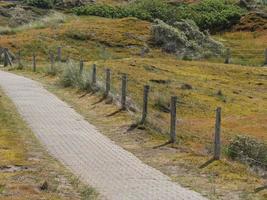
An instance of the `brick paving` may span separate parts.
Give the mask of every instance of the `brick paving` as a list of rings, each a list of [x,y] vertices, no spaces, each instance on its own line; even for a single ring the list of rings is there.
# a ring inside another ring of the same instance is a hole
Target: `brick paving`
[[[207,199],[197,193],[182,187],[178,184],[171,181],[170,178],[163,174],[159,171],[143,163],[131,153],[123,149],[101,133],[68,105],[46,90],[38,83],[29,79],[11,73],[0,71],[0,86],[15,104],[19,112],[30,127],[51,154],[65,165],[71,169],[73,173],[81,178],[86,183],[97,189],[97,190],[105,199],[116,200],[202,200]]]

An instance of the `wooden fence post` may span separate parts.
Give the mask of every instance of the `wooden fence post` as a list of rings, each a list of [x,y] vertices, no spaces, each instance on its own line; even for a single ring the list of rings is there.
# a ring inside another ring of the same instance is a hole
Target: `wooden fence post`
[[[21,61],[21,51],[19,51],[17,55],[18,69],[22,69],[23,67]]]
[[[54,69],[54,65],[55,61],[54,55],[51,51],[49,52],[50,56],[51,68],[51,73]]]
[[[221,132],[221,109],[219,106],[216,110],[216,118],[215,129],[214,146],[214,158],[215,160],[219,160],[221,156],[221,138],[220,140]]]
[[[34,52],[33,55],[33,72],[36,72],[36,56]]]
[[[177,122],[176,117],[176,108],[177,100],[177,96],[172,96],[171,99],[170,116],[171,114],[170,127],[170,141],[171,143],[175,143],[176,141],[176,120]]]
[[[97,74],[96,68],[96,64],[93,64],[92,73],[92,86],[95,87],[96,85],[96,72]]]
[[[82,60],[80,60],[80,63],[79,74],[82,75],[84,67],[84,61]]]
[[[106,86],[105,90],[106,88],[105,95],[103,96],[108,97],[110,91],[111,85],[111,70],[110,69],[106,69]]]
[[[230,48],[227,48],[226,53],[225,64],[230,64],[231,62],[231,52]]]
[[[265,50],[265,60],[264,65],[267,65],[267,47]]]
[[[121,93],[121,108],[122,110],[126,110],[126,104],[127,88],[127,75],[125,74],[123,74],[122,77]]]
[[[57,49],[57,59],[60,63],[62,60],[62,49],[63,48],[59,47]]]
[[[8,53],[6,52],[8,51],[5,47],[3,51],[4,55],[4,67],[7,67],[9,63]]]
[[[144,87],[143,106],[142,118],[140,124],[144,124],[146,120],[148,112],[148,99],[149,89],[150,89],[149,85],[145,85]]]

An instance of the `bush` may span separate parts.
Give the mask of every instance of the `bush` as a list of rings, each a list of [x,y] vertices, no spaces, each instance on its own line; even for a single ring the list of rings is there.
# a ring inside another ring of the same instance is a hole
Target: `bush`
[[[224,48],[222,44],[215,41],[207,34],[205,34],[199,30],[195,23],[191,20],[184,20],[175,23],[171,26],[167,24],[160,20],[156,20],[156,24],[152,26],[152,38],[155,44],[156,45],[161,47],[167,52],[171,53],[175,53],[178,57],[186,59],[194,59],[206,57],[211,56],[220,56],[223,52]]]
[[[163,0],[138,0],[128,6],[129,7],[128,9],[135,13],[137,10],[145,16],[149,16],[149,19],[153,20],[155,19],[159,19],[165,22],[170,24],[176,21],[176,8],[173,6],[172,6],[165,1]],[[139,18],[137,14],[135,17]]]
[[[90,77],[88,72],[85,72],[81,73],[79,68],[77,64],[76,66],[75,64],[71,62],[67,64],[67,65],[64,69],[62,74],[60,77],[60,83],[65,87],[74,87],[78,88],[82,90],[87,90],[91,89],[91,87],[89,77]]]
[[[175,21],[176,17],[175,16],[175,8],[164,1],[160,0],[139,0],[124,6],[113,6],[102,4],[98,4],[88,5],[77,8],[74,9],[74,12],[78,15],[92,15],[111,18],[112,18],[135,17],[143,20],[147,20],[152,21],[157,18],[167,22],[171,22]]]
[[[103,17],[112,18],[119,18],[130,17],[134,17],[145,20],[152,20],[152,18],[149,13],[143,11],[136,8],[124,7],[118,6],[114,7],[109,5],[101,4],[92,4],[94,5],[89,5],[77,8],[74,9],[74,12],[78,15],[90,15]]]
[[[194,5],[191,6],[190,16],[187,17],[195,21],[197,25],[203,29],[219,30],[231,27],[234,24],[238,21],[243,13],[243,11],[239,6],[220,0],[203,0],[205,1],[201,1],[201,3]]]
[[[239,135],[234,138],[230,143],[228,149],[228,155],[233,159],[239,160],[248,163],[252,165],[259,166],[266,168],[267,168],[267,145],[264,143],[253,138],[246,136],[241,136]]]
[[[56,0],[24,0],[23,2],[29,5],[34,6],[40,8],[48,9],[53,8],[56,2]]]
[[[159,19],[171,25],[178,21],[182,19],[190,19],[196,22],[197,25],[203,30],[207,29],[214,30],[218,30],[229,27],[233,24],[240,19],[241,15],[243,14],[243,10],[238,6],[227,1],[223,0],[204,0],[197,4],[185,4],[174,6],[170,4],[163,0],[138,0],[131,3],[126,6],[113,6],[102,4],[98,4],[88,5],[73,9],[77,15],[91,15],[112,18],[135,17],[144,20],[154,21],[155,19]]]

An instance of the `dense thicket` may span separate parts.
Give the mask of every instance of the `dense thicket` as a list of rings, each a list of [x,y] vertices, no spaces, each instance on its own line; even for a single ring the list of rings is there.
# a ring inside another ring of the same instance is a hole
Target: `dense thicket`
[[[212,30],[216,30],[223,29],[229,27],[239,19],[244,11],[244,10],[237,5],[228,1],[224,0],[204,0],[197,4],[179,4],[175,6],[170,4],[163,0],[138,0],[132,3],[131,3],[126,6],[114,6],[102,4],[91,4],[74,9],[74,12],[78,15],[92,15],[111,18],[134,17],[139,18],[139,19],[152,21],[156,19],[159,19],[169,24],[173,24],[173,23],[182,19],[190,19],[194,21],[202,30],[207,29]]]

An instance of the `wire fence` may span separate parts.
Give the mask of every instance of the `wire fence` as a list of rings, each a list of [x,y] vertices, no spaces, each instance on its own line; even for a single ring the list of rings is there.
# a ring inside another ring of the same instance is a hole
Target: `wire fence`
[[[80,82],[79,78],[83,76],[87,84],[86,87],[90,87],[90,90],[96,90],[102,94],[106,94],[108,84],[110,88],[108,92],[109,97],[111,97],[116,104],[122,108],[123,101],[121,100],[126,99],[126,105],[125,110],[132,114],[134,116],[135,122],[134,122],[137,126],[142,125],[146,126],[149,130],[161,132],[170,137],[169,143],[174,142],[172,141],[173,133],[175,138],[180,136],[176,134],[176,128],[180,126],[180,115],[178,121],[175,116],[177,115],[176,108],[177,102],[175,102],[175,108],[171,107],[172,103],[171,101],[165,102],[155,102],[157,94],[162,95],[152,86],[148,96],[153,96],[154,98],[148,101],[154,101],[153,103],[142,101],[143,90],[138,92],[138,98],[126,89],[130,83],[128,74],[128,80],[123,82],[123,74],[114,74],[111,70],[111,79],[107,79],[106,71],[107,67],[102,68],[98,68],[94,64],[96,72],[92,71],[93,68],[88,70],[84,69],[80,61],[76,61],[69,58],[62,62],[62,50],[58,48],[56,56],[48,56],[50,60],[50,64],[46,72],[50,71],[52,75],[61,74],[61,76],[68,67],[73,67],[74,69],[73,73],[78,74],[74,81]],[[221,147],[222,143],[221,138],[221,114],[218,107],[216,113],[214,139],[201,137],[201,141],[211,146],[212,151],[215,159],[220,159],[221,155]],[[267,162],[255,159],[246,155],[242,152],[238,152],[231,149],[227,149],[228,152],[235,153],[241,159],[239,160],[249,163],[253,163],[267,170]],[[18,54],[16,61],[16,67],[20,69],[29,64],[24,62],[20,54]],[[36,58],[34,53],[31,70],[36,73]],[[191,137],[195,137],[196,135],[186,131],[186,136]],[[144,104],[148,104],[149,110],[144,111]],[[162,108],[160,109],[155,108],[155,104],[161,104]],[[267,50],[265,50],[265,60],[267,65]],[[145,118],[145,123],[140,124],[141,119]],[[126,88],[125,93],[123,93],[123,88]],[[240,54],[231,54],[234,56]],[[73,85],[77,87],[78,83]],[[172,100],[170,96],[168,100]],[[174,113],[172,109],[176,109]],[[174,129],[171,127],[177,127]],[[96,79],[94,84],[94,79]],[[257,51],[259,50],[253,49]]]
[[[225,62],[223,63],[230,64],[243,64],[255,66],[266,66],[267,64],[267,48],[263,49],[240,49],[236,48],[230,49],[232,48],[227,48],[227,50],[226,55],[223,56],[225,60]]]

